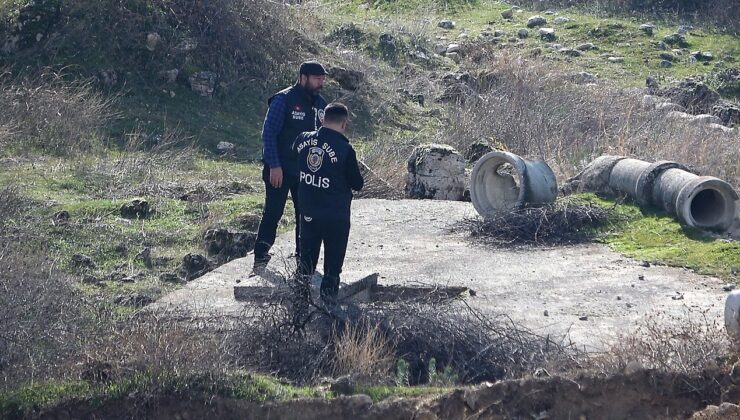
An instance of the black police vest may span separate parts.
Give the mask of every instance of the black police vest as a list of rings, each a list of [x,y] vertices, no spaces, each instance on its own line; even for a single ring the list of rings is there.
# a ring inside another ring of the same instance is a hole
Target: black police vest
[[[301,135],[295,142],[295,152],[298,158],[299,174],[298,194],[299,213],[303,216],[323,220],[349,220],[352,196],[352,192],[346,177],[347,160],[351,147],[347,139],[342,134],[327,128],[322,128],[317,131]]]
[[[292,146],[298,135],[302,133],[316,130],[320,127],[319,110],[323,110],[327,102],[319,95],[314,96],[306,92],[302,86],[296,84],[277,93],[268,100],[268,105],[276,95],[284,95],[286,105],[283,126],[277,138],[277,146],[279,158],[284,175],[297,176],[298,172],[296,156],[292,150]]]

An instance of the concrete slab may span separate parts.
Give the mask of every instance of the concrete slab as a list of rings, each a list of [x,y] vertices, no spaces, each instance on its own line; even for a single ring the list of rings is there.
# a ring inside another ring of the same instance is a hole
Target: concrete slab
[[[342,281],[357,280],[377,271],[380,275],[378,282],[383,285],[467,287],[474,291],[476,295],[466,298],[469,304],[491,314],[505,314],[538,333],[570,337],[575,343],[595,348],[634,328],[637,322],[647,315],[660,312],[679,322],[686,317],[686,309],[705,311],[710,320],[721,320],[725,294],[720,279],[702,276],[683,269],[655,266],[645,267],[599,244],[530,249],[494,249],[471,243],[464,232],[451,232],[450,228],[465,218],[478,216],[470,203],[423,200],[395,200],[364,199],[354,201],[351,236]],[[246,304],[235,300],[232,288],[236,285],[269,286],[275,284],[279,275],[291,273],[296,263],[289,255],[294,246],[290,232],[278,237],[272,261],[263,275],[250,277],[253,256],[233,261],[157,301],[151,308],[199,317],[239,316]]]

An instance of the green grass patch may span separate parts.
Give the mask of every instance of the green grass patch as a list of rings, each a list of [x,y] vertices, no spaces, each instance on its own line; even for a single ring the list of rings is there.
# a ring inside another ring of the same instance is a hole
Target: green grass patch
[[[411,386],[399,386],[377,385],[369,385],[365,386],[359,386],[355,391],[356,394],[365,394],[371,397],[374,402],[378,402],[393,397],[420,397],[440,395],[450,391],[453,388],[433,387],[429,387],[421,386],[417,387]]]
[[[635,204],[619,203],[598,198],[590,194],[578,196],[585,200],[614,209],[613,221],[602,232],[601,240],[615,250],[631,258],[647,261],[656,264],[689,268],[700,274],[716,276],[725,280],[737,280],[732,273],[740,266],[740,242],[723,239],[695,229],[683,226],[670,215],[653,210],[643,210]]]

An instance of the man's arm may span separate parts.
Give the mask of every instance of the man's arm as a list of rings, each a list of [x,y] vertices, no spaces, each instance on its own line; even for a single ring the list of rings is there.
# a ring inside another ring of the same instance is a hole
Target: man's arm
[[[271,101],[265,117],[262,134],[263,148],[263,158],[266,164],[271,168],[277,168],[281,167],[278,152],[277,138],[284,124],[286,102],[283,95],[276,95]]]
[[[348,155],[345,175],[349,184],[350,188],[356,191],[360,191],[364,185],[364,180],[360,172],[359,168],[355,150],[350,147],[350,151]]]

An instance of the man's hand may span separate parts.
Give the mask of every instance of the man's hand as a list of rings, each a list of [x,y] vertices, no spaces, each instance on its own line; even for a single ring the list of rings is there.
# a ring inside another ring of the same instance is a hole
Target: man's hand
[[[270,168],[270,184],[275,188],[279,188],[282,186],[283,178],[283,172],[281,167],[277,167],[275,168]]]

